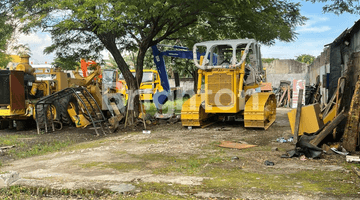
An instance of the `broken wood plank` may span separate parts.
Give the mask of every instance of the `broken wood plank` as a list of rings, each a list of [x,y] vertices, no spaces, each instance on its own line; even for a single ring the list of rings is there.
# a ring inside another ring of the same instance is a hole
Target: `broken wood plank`
[[[284,98],[287,91],[287,90],[284,91],[283,89],[283,95],[281,97],[279,102],[278,103],[277,107],[280,107]]]
[[[8,146],[0,147],[1,150],[6,150],[7,149],[14,148],[16,146],[14,145],[10,145],[12,146]]]
[[[334,93],[331,99],[328,103],[325,108],[325,111],[323,113],[323,118],[327,117],[326,116],[329,112],[333,104],[335,104],[335,102],[334,102],[336,97],[336,93]]]
[[[343,111],[342,111],[323,129],[310,143],[316,146],[320,144],[323,139],[325,139],[326,136],[330,134],[333,129],[337,127],[337,125],[347,117],[347,114]]]
[[[300,123],[301,111],[302,103],[303,93],[303,89],[299,89],[297,107],[295,122],[294,137],[294,142],[296,143],[298,142],[298,138]]]

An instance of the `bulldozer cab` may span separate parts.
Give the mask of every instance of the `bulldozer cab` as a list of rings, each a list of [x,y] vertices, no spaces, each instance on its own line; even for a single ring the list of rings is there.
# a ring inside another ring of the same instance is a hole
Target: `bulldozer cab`
[[[262,66],[261,57],[260,46],[255,40],[251,39],[242,39],[238,40],[233,40],[211,41],[199,43],[195,44],[193,50],[194,55],[199,52],[206,54],[200,59],[194,56],[194,62],[197,67],[202,70],[218,69],[221,68],[228,69],[232,69],[241,68],[241,64],[245,63],[245,85],[255,84],[259,84],[264,76],[264,71]]]

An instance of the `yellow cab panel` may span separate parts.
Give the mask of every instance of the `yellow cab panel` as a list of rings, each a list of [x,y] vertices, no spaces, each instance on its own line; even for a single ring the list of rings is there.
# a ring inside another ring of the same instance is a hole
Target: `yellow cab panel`
[[[161,85],[159,75],[157,71],[156,70],[148,69],[144,69],[143,71],[143,75],[142,82],[140,85],[140,91],[141,89],[140,95],[140,99],[144,101],[152,101],[153,99],[153,95],[158,91],[163,91],[163,87]],[[124,77],[120,73],[119,79],[122,83],[122,86],[120,90],[120,93],[122,93],[126,99],[127,101],[128,97],[127,90],[128,88],[125,81]],[[130,71],[133,75],[135,78],[135,70],[130,70]]]

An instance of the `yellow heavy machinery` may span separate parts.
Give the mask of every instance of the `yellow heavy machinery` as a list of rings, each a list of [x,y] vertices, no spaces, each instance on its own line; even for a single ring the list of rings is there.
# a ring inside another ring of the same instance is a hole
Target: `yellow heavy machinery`
[[[276,120],[276,102],[275,95],[270,92],[253,93],[254,89],[260,87],[264,78],[264,74],[261,59],[260,46],[255,39],[240,39],[238,40],[228,40],[201,42],[194,45],[193,52],[194,63],[199,70],[197,93],[185,102],[182,107],[181,116],[182,125],[191,127],[205,125],[210,119],[217,118],[225,119],[230,118],[237,120],[244,120],[245,127],[254,127],[267,129]],[[197,57],[198,52],[203,53],[205,52],[205,56]]]
[[[111,121],[115,123],[119,121],[122,116],[120,114],[122,100],[110,94],[115,93],[111,83],[103,87],[99,79],[94,80],[99,74],[99,70],[95,70],[92,74],[85,78],[81,76],[75,71],[75,78],[68,78],[67,74],[57,69],[53,70],[34,73],[35,70],[29,64],[29,56],[23,56],[20,63],[15,70],[0,70],[0,81],[4,83],[0,90],[0,114],[1,128],[5,128],[10,125],[11,126],[15,120],[18,131],[22,129],[27,121],[32,118],[36,120],[39,129],[44,128],[46,129],[51,123],[54,127],[54,122],[62,124],[63,123],[68,124],[72,122],[78,127],[84,127],[92,123],[95,126],[94,120],[98,123],[105,121],[105,117],[102,111],[110,109],[112,117]],[[47,80],[37,80],[36,77],[43,74],[50,75],[51,78]],[[117,78],[117,75],[106,73],[106,77],[110,77],[111,81],[117,81],[111,78]],[[101,120],[95,120],[99,118],[101,114]],[[117,124],[111,124],[116,128]],[[103,90],[104,96],[101,92],[102,88]]]
[[[159,74],[156,70],[148,69],[144,69],[143,72],[143,76],[141,84],[139,89],[142,91],[140,95],[140,99],[143,101],[151,101],[153,100],[153,96],[156,92],[160,91],[159,92],[163,91],[163,88],[161,84]],[[120,92],[124,97],[127,101],[128,98],[127,89],[126,83],[124,78],[121,73],[119,78],[122,84],[121,89],[120,87]],[[135,70],[130,70],[134,77],[135,77]]]

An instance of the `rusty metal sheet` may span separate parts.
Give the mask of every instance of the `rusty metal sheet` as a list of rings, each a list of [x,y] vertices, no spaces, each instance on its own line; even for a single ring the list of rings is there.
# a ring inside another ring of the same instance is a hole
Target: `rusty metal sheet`
[[[229,141],[222,141],[220,145],[218,146],[222,147],[229,148],[244,149],[254,147],[258,145],[256,145],[246,144],[233,142]]]
[[[24,73],[25,72],[12,70],[10,73],[10,104],[11,110],[16,110],[25,109],[25,98],[24,79]]]

